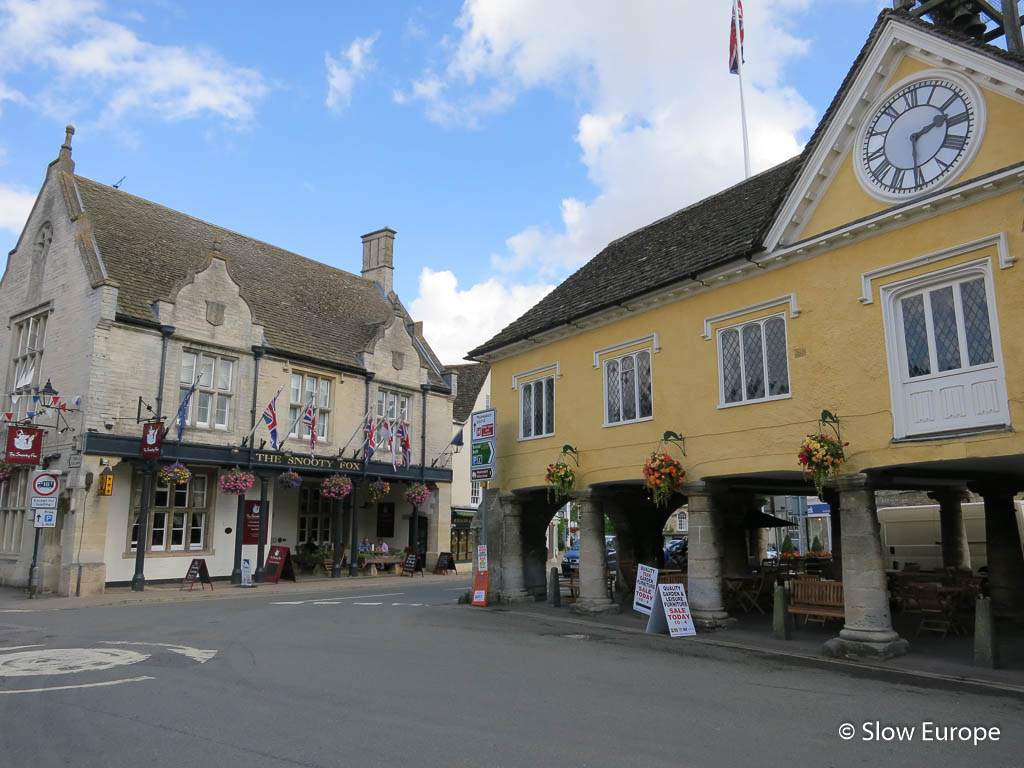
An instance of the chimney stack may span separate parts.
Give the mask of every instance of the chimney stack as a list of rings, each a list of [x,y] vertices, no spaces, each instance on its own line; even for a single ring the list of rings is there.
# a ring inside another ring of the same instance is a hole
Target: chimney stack
[[[396,231],[386,227],[362,236],[363,248],[362,276],[378,283],[383,289],[385,295],[392,293],[393,279],[393,250]]]

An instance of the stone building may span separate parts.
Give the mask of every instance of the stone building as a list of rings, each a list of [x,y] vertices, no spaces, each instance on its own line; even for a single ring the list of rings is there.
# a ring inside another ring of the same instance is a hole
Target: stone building
[[[449,451],[450,463],[453,473],[451,491],[452,505],[452,551],[457,561],[468,562],[472,560],[474,543],[473,522],[482,498],[482,484],[471,480],[470,471],[469,428],[468,424],[471,413],[489,408],[491,387],[490,370],[488,364],[472,363],[464,365],[446,366],[444,370],[457,376],[458,391],[453,410],[454,428],[459,437],[456,441],[466,445],[456,445]]]
[[[449,441],[458,376],[446,373],[392,288],[395,231],[386,227],[362,237],[362,274],[350,274],[76,175],[69,134],[46,178],[0,284],[0,308],[11,330],[0,342],[7,361],[8,423],[25,423],[36,393],[49,379],[70,407],[36,413],[34,422],[48,427],[42,448],[49,468],[63,472],[57,526],[41,535],[42,588],[83,594],[128,581],[182,579],[191,557],[205,557],[211,575],[238,578],[243,555],[259,569],[267,545],[323,547],[338,552],[334,576],[340,573],[341,551],[351,552],[362,537],[385,540],[394,551],[413,543],[427,558],[449,549],[451,471],[429,465]],[[25,470],[18,470],[0,488],[0,584],[26,584],[32,552],[33,523],[27,511]],[[141,461],[139,416],[162,419],[166,430],[159,462]],[[218,492],[218,478],[235,467],[257,474],[256,484],[241,498]],[[340,504],[321,497],[320,481],[337,473],[351,477],[355,489]],[[193,473],[189,484],[170,487],[151,482],[156,469],[175,460]],[[408,460],[387,445],[385,424],[405,423],[409,437]],[[277,392],[279,451],[274,449],[260,415]],[[412,483],[426,483],[432,491],[429,502],[416,511],[402,493]],[[379,478],[391,484],[386,497],[371,502],[366,485]],[[366,422],[375,424],[374,451],[368,462],[363,436]],[[287,489],[277,480],[285,469],[300,473],[301,485]],[[113,473],[111,495],[98,496],[99,479]],[[298,420],[311,404],[317,418],[313,427]],[[263,546],[256,546],[260,518],[267,534]],[[184,414],[184,432],[178,441],[178,410]],[[145,559],[137,566],[140,535]],[[178,407],[195,383],[186,408]],[[19,341],[33,329],[32,344]]]
[[[545,493],[545,468],[568,443],[578,450],[575,496],[581,511],[580,611],[612,610],[601,563],[603,516],[611,518],[619,538],[618,563],[624,573],[640,562],[655,565],[669,511],[687,502],[690,608],[699,626],[727,626],[723,579],[747,570],[746,533],[767,497],[813,495],[814,487],[797,459],[804,438],[821,430],[823,410],[840,416],[844,460],[821,490],[832,514],[834,564],[844,586],[845,624],[828,651],[894,655],[908,646],[892,627],[875,492],[912,491],[928,494],[940,507],[943,564],[953,570],[970,568],[961,503],[971,491],[982,499],[990,596],[998,616],[1024,615],[1024,559],[1017,494],[1024,488],[1024,341],[1017,332],[1024,308],[1021,190],[1024,186],[1024,56],[900,10],[883,11],[820,123],[798,156],[617,239],[532,308],[468,356],[489,363],[496,382],[493,402],[498,411],[498,478],[488,491],[491,588],[505,601],[545,594],[541,543],[556,504]],[[655,505],[644,485],[644,461],[656,450],[670,453],[688,474],[666,506]]]

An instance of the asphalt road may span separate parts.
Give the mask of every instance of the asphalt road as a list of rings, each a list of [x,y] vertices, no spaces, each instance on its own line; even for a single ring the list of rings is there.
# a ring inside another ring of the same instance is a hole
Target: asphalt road
[[[666,638],[647,638],[519,613],[455,605],[460,582],[396,580],[373,588],[158,604],[0,614],[0,766],[162,767],[207,766],[622,766],[1003,766],[1021,766],[1024,702],[1012,695],[963,693],[873,679]],[[1001,729],[998,742],[927,741],[924,723]],[[885,726],[914,727],[887,741]],[[838,736],[843,722],[854,725],[853,739]]]

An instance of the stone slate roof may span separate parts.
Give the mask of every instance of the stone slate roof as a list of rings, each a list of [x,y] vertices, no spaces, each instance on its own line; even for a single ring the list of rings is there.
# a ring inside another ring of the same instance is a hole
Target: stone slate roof
[[[75,181],[109,277],[119,285],[118,308],[123,315],[145,321],[155,321],[154,302],[171,298],[179,285],[203,267],[218,235],[228,271],[252,311],[255,322],[264,326],[267,346],[280,351],[363,369],[358,355],[397,311],[404,322],[404,307],[392,305],[375,282],[245,236],[77,175]],[[430,382],[447,389],[443,381],[431,371]],[[432,354],[424,339],[419,339],[428,354]]]
[[[474,404],[490,370],[489,364],[483,363],[469,363],[471,364],[453,365],[445,366],[444,373],[454,373],[458,376],[456,397],[453,407],[453,420],[462,423],[466,422],[473,410]]]
[[[534,335],[574,321],[729,262],[748,257],[759,251],[777,212],[795,184],[805,161],[813,154],[880,34],[893,19],[1018,69],[1024,69],[1024,57],[979,41],[948,28],[938,27],[906,12],[884,9],[825,114],[800,155],[725,190],[652,223],[613,242],[528,311],[489,340],[466,354],[469,360]]]

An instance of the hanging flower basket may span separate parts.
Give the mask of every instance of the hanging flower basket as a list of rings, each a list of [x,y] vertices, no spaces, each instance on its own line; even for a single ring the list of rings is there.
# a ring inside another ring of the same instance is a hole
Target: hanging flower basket
[[[188,468],[179,462],[162,467],[157,474],[157,480],[159,484],[173,487],[179,485],[185,485],[192,479],[192,473]]]
[[[235,468],[226,473],[222,474],[219,479],[219,488],[222,493],[230,495],[243,495],[255,484],[255,475],[251,472],[246,471]]]
[[[302,477],[296,472],[287,470],[278,475],[278,484],[283,489],[294,489],[299,487],[302,482]]]
[[[547,495],[548,501],[560,501],[568,498],[569,492],[575,487],[576,477],[573,468],[568,462],[571,457],[577,468],[579,467],[579,455],[576,448],[568,444],[563,446],[560,453],[555,462],[548,465],[545,475],[545,481],[547,485]]]
[[[404,491],[404,499],[417,508],[426,503],[429,499],[431,493],[429,488],[425,485],[421,483],[416,483],[411,485]]]
[[[844,449],[850,443],[842,441],[839,429],[839,418],[829,411],[823,410],[819,421],[817,433],[806,436],[802,442],[798,454],[798,462],[811,477],[819,498],[824,491],[824,484],[828,477],[838,475],[840,467],[846,459]],[[830,435],[827,430],[832,430]]]
[[[670,498],[682,484],[686,474],[680,463],[664,452],[654,451],[647,459],[643,467],[643,473],[645,481],[645,487],[650,490],[654,504],[659,508],[666,508]]]
[[[376,502],[382,499],[388,495],[390,491],[390,484],[379,478],[367,486],[367,495],[370,501]]]
[[[10,477],[13,472],[14,468],[13,466],[7,463],[0,463],[0,482],[4,482]]]
[[[560,460],[548,465],[545,478],[548,488],[548,498],[554,497],[555,501],[567,498],[570,491],[574,488],[576,478],[572,467],[566,462]]]
[[[350,494],[353,488],[352,482],[348,476],[344,475],[332,475],[321,481],[320,490],[321,497],[332,500],[341,500]]]

